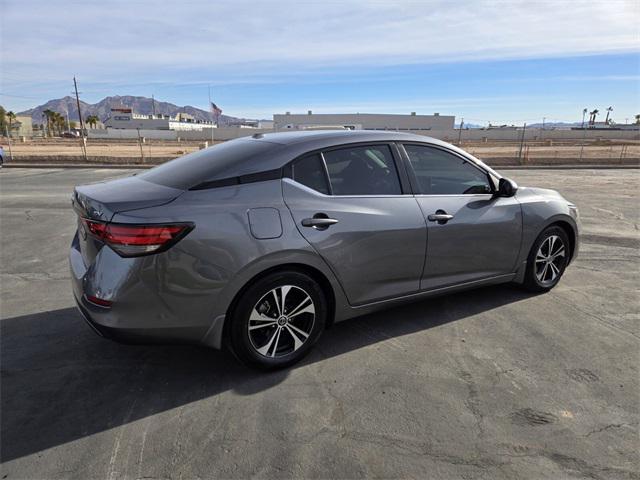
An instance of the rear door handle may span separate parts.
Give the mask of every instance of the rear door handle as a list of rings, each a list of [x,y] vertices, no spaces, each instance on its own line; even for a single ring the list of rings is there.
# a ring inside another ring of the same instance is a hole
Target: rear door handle
[[[326,229],[332,225],[338,223],[338,219],[329,218],[326,216],[321,216],[319,214],[311,218],[306,218],[302,220],[302,226],[307,227],[312,227],[319,230],[323,230]]]
[[[437,210],[435,214],[430,214],[428,215],[428,219],[429,221],[438,222],[438,224],[445,224],[455,216],[446,213],[445,211],[441,210]]]

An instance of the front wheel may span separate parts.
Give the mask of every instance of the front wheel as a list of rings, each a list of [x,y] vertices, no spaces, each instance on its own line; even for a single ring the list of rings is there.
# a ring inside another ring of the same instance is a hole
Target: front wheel
[[[557,285],[564,272],[570,257],[570,244],[566,233],[562,228],[555,226],[551,226],[544,230],[538,237],[534,243],[528,257],[525,278],[523,285],[527,290],[538,292],[545,292],[550,290]]]
[[[233,351],[238,358],[248,366],[265,369],[283,368],[297,362],[305,356],[318,339],[325,327],[327,312],[325,296],[317,282],[304,273],[293,270],[273,273],[259,280],[245,291],[238,300],[231,318],[230,340]]]

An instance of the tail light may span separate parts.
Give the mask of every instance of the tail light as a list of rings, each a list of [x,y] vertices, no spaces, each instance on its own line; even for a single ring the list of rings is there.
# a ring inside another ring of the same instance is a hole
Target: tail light
[[[90,234],[100,239],[108,245],[122,257],[135,257],[164,251],[176,243],[193,229],[194,225],[189,223],[177,224],[156,224],[140,225],[107,223],[86,219],[81,219]]]

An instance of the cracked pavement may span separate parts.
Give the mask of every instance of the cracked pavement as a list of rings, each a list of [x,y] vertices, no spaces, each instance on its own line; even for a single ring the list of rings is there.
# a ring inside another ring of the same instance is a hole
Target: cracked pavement
[[[246,370],[225,353],[188,346],[134,346],[117,344],[97,337],[82,321],[73,304],[68,277],[67,249],[76,223],[68,202],[73,185],[130,173],[116,170],[8,169],[0,171],[1,478],[130,478],[555,478],[640,479],[639,400],[640,295],[639,170],[503,170],[520,184],[556,189],[580,207],[584,235],[580,255],[558,287],[546,295],[530,295],[510,286],[496,286],[427,300],[337,324],[325,334],[313,353],[293,369],[265,374]]]

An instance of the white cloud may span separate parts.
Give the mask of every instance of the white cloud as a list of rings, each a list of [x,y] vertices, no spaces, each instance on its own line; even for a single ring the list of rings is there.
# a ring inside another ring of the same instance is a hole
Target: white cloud
[[[568,55],[639,50],[640,3],[633,1],[493,1],[489,2],[403,1],[397,3],[368,1],[336,2],[258,2],[236,1],[164,2],[138,1],[66,2],[5,0],[3,7],[2,34],[3,67],[14,71],[43,66],[44,71],[67,76],[69,71],[91,66],[98,74],[144,70],[152,68],[165,69],[170,72],[193,68],[240,67],[247,64],[304,66],[336,63],[383,64]]]
[[[589,54],[640,51],[640,4],[637,0],[435,1],[401,1],[395,2],[364,0],[348,1],[191,1],[165,2],[133,0],[75,1],[3,0],[0,23],[1,91],[18,96],[27,89],[35,95],[57,83],[66,85],[73,74],[80,75],[84,83],[106,85],[162,81],[174,84],[206,81],[213,78],[221,82],[273,81],[279,76],[346,66],[361,68],[381,66],[493,59],[539,58]]]

